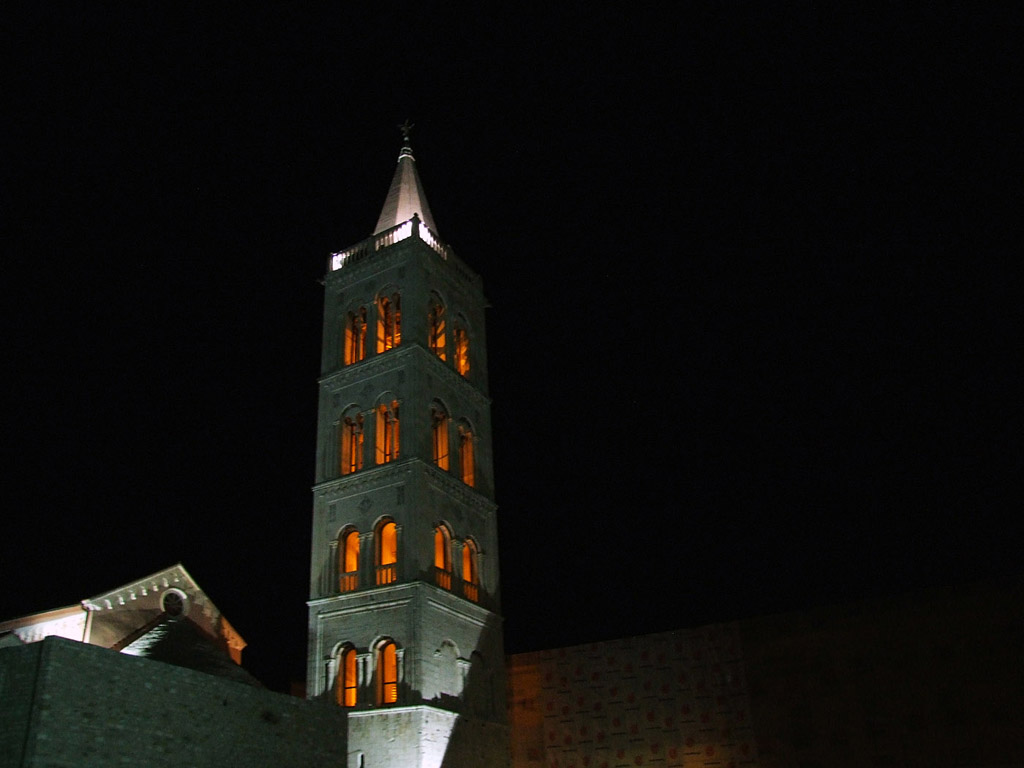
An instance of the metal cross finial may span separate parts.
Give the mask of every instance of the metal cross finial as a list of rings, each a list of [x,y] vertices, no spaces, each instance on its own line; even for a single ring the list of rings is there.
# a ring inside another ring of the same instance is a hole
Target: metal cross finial
[[[402,133],[405,143],[408,143],[410,139],[410,133],[414,126],[414,124],[411,124],[407,118],[402,125],[398,126],[399,129]]]

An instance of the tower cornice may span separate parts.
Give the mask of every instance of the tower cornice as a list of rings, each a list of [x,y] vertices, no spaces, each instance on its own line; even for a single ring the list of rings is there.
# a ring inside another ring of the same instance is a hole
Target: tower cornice
[[[413,465],[419,461],[413,458],[401,458],[393,462],[365,468],[357,472],[328,480],[315,484],[312,488],[315,495],[325,495],[334,490],[344,489],[348,491],[365,489],[375,489],[395,484],[401,476],[410,474],[413,470]]]
[[[408,457],[389,463],[363,469],[351,474],[345,475],[315,484],[312,489],[316,496],[330,496],[336,491],[343,491],[350,496],[353,492],[360,493],[393,485],[416,470],[425,471],[430,484],[458,500],[467,507],[485,515],[495,513],[498,507],[494,501],[452,475],[417,457]]]
[[[328,258],[326,281],[333,282],[339,277],[352,278],[364,277],[374,268],[382,270],[394,265],[400,258],[407,255],[406,248],[418,243],[434,253],[434,258],[439,259],[470,284],[481,290],[481,277],[459,258],[452,247],[439,239],[416,215],[409,219],[344,249],[330,254]]]
[[[447,365],[422,345],[409,341],[392,350],[340,368],[319,378],[318,385],[329,393],[335,394],[356,381],[364,380],[385,374],[404,364],[421,355],[429,374],[436,372],[450,384],[465,391],[476,403],[479,407],[490,407],[492,401],[471,381]]]

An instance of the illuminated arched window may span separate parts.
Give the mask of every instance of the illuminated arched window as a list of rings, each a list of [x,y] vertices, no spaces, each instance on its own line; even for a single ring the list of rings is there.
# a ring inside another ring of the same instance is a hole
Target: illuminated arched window
[[[353,528],[348,528],[339,536],[338,549],[339,592],[355,591],[358,587],[359,556],[360,548],[360,540],[358,531]]]
[[[451,573],[452,569],[451,556],[451,536],[447,526],[439,523],[434,529],[434,563],[435,581],[437,585],[445,589],[451,589]]]
[[[337,671],[335,685],[335,694],[338,705],[345,707],[355,707],[357,700],[357,658],[355,649],[350,645],[344,645],[337,656]]]
[[[363,468],[363,414],[354,411],[344,416],[340,425],[340,471],[343,476]]]
[[[391,296],[381,296],[377,302],[378,317],[377,326],[377,352],[380,353],[398,346],[401,341],[401,321],[400,294],[396,293]]]
[[[454,360],[456,371],[464,376],[468,375],[470,369],[469,360],[469,338],[468,333],[464,327],[460,325],[454,329]]]
[[[458,432],[459,436],[458,451],[459,449],[459,463],[461,479],[469,486],[475,486],[475,473],[474,440],[473,433],[467,424],[460,424]]]
[[[446,360],[446,328],[445,307],[441,300],[436,294],[432,294],[428,317],[428,348],[442,360]]]
[[[431,418],[432,450],[432,458],[434,465],[446,472],[449,468],[449,418],[443,407],[438,403],[434,403],[432,407]]]
[[[399,405],[397,400],[393,400],[389,403],[382,403],[377,407],[376,420],[376,464],[382,464],[397,460],[399,453]]]
[[[347,365],[364,360],[366,352],[365,345],[367,312],[365,307],[361,307],[356,311],[347,313],[345,327],[345,334],[343,356],[343,363]]]
[[[384,585],[397,581],[397,527],[393,520],[385,519],[378,524],[375,533],[375,551],[376,585]]]
[[[397,649],[393,640],[385,640],[378,647],[376,655],[376,674],[377,704],[382,705],[397,703],[398,698],[398,668]]]
[[[478,551],[475,542],[471,539],[466,539],[462,552],[462,567],[463,589],[464,595],[474,602],[478,601],[479,595]]]

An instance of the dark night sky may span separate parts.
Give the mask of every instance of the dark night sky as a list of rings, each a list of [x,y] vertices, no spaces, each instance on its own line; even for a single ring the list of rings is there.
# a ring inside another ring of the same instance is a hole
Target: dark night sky
[[[805,4],[786,10],[601,11],[589,4],[535,14],[473,6],[460,13],[428,4],[384,11],[353,6],[321,13],[292,5],[214,12],[176,5],[103,11],[83,3],[7,24],[20,33],[8,52],[3,186],[5,417],[0,618],[66,605],[181,560],[250,644],[246,665],[275,689],[304,675],[308,550],[323,273],[326,256],[371,234],[400,147],[396,124],[409,117],[421,176],[443,238],[483,276],[490,303],[488,329],[507,650],[528,650],[1022,573],[1018,544],[1009,527],[1021,505],[1021,296],[1018,286],[1021,144],[1019,19],[978,6],[881,13]]]

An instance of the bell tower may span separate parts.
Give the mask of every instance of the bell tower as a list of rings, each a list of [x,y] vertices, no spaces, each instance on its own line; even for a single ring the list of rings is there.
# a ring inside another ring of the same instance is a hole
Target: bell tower
[[[410,143],[408,122],[394,177],[372,237],[330,256],[326,277],[312,534],[307,695],[347,709],[349,766],[506,766],[507,745],[496,509],[494,498],[484,318],[485,301],[481,279],[441,240],[423,190]]]

